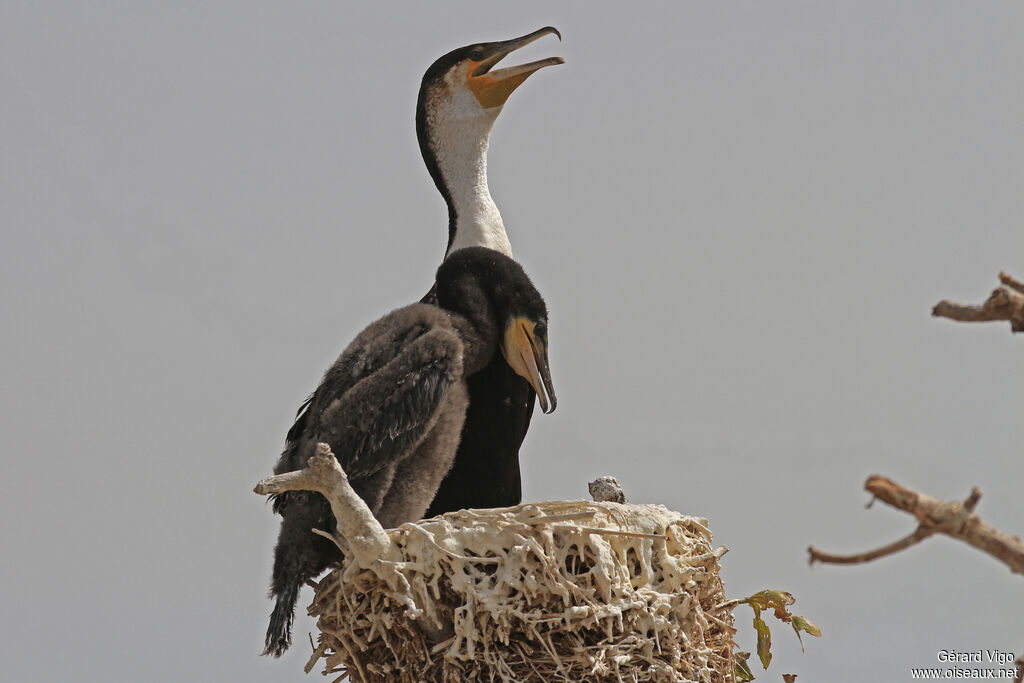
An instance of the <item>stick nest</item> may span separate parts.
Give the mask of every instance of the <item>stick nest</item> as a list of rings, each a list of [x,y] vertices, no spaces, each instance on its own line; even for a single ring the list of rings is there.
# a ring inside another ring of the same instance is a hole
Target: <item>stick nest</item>
[[[373,571],[362,568],[347,555],[342,567],[328,574],[318,585],[310,613],[318,618],[319,642],[307,666],[307,672],[323,657],[325,674],[340,674],[360,683],[442,681],[602,681],[713,682],[733,680],[732,637],[735,632],[731,611],[715,609],[726,600],[717,562],[726,549],[714,549],[706,520],[674,513],[661,506],[578,501],[531,504],[502,509],[461,511],[386,531],[403,559],[394,565],[409,582],[409,593],[399,596]]]

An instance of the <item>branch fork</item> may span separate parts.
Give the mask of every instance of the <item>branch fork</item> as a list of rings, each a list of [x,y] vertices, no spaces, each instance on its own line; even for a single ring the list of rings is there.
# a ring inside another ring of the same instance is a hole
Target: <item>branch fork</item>
[[[999,276],[1002,285],[994,290],[986,301],[980,305],[966,305],[944,300],[935,305],[932,311],[932,316],[943,317],[962,322],[981,322],[1005,320],[1010,322],[1012,332],[1024,332],[1024,284],[1002,271]]]
[[[385,581],[399,599],[403,600],[414,618],[421,613],[411,596],[409,581],[399,570],[403,560],[401,553],[365,503],[351,487],[347,477],[327,443],[318,443],[316,452],[309,460],[306,469],[273,476],[260,481],[254,489],[255,494],[264,495],[303,490],[314,491],[323,495],[330,504],[337,523],[336,529],[329,532],[315,529],[311,531],[333,540],[345,554],[352,557],[359,568],[371,571]]]
[[[1024,545],[1018,537],[1012,537],[985,523],[974,511],[982,493],[976,486],[964,501],[943,501],[903,486],[892,480],[875,474],[865,482],[865,489],[877,499],[913,515],[919,522],[918,528],[907,537],[872,551],[851,555],[836,555],[823,552],[812,546],[808,548],[810,563],[853,564],[867,562],[902,550],[916,544],[938,532],[968,543],[1006,564],[1015,573],[1024,574]]]

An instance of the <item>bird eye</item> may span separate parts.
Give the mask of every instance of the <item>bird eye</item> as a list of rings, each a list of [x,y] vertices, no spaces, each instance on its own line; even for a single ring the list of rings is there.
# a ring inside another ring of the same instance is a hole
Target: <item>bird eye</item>
[[[480,47],[474,47],[470,52],[470,58],[474,61],[479,61],[483,59],[484,55],[483,49]]]

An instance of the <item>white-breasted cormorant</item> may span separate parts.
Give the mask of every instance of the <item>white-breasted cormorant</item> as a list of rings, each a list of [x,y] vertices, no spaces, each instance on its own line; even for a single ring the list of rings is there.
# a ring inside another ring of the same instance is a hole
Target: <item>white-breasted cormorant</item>
[[[486,175],[486,154],[491,128],[507,97],[532,73],[545,66],[562,63],[562,58],[550,58],[507,68],[493,69],[498,62],[513,51],[557,30],[549,26],[517,39],[466,46],[440,57],[424,74],[418,99],[416,115],[417,135],[425,163],[449,210],[449,235],[446,257],[466,247],[484,246],[511,257],[510,246],[501,217],[489,193]],[[471,506],[484,507],[516,504],[521,498],[518,451],[532,415],[536,390],[495,353],[490,363],[467,380],[470,403],[453,469],[441,484],[428,512],[432,515]],[[275,509],[304,510],[286,514],[276,554],[272,595],[278,599],[268,628],[266,654],[280,655],[287,647],[294,605],[302,578],[295,582],[295,576],[315,576],[340,555],[330,541],[309,532],[311,528],[332,528],[333,520],[328,506],[318,494],[300,492],[275,502]],[[317,433],[316,393],[299,410],[279,466],[282,472],[304,466],[306,460],[299,455],[292,466],[283,464],[305,434]],[[387,526],[420,517],[422,510],[410,518],[411,508],[403,512],[389,507],[382,522]],[[537,387],[544,411],[554,408],[554,399],[543,394],[543,382]],[[421,301],[438,304],[437,284]],[[422,480],[414,498],[437,484]],[[367,482],[366,491],[378,491],[382,482]],[[293,536],[301,541],[282,544],[282,540]],[[435,462],[434,473],[443,468]]]
[[[452,51],[437,59],[424,74],[416,105],[416,129],[422,157],[449,210],[449,232],[446,257],[462,247],[484,246],[512,257],[509,240],[500,214],[490,194],[487,179],[487,151],[491,129],[508,96],[533,73],[546,66],[564,63],[562,58],[552,57],[516,66],[494,69],[498,62],[512,52],[550,33],[562,38],[555,27],[545,27],[513,40],[472,44]],[[468,380],[470,403],[454,466],[439,488],[426,516],[472,507],[498,507],[518,504],[522,498],[518,453],[531,419],[535,400],[535,391],[504,363],[497,359]],[[293,430],[303,430],[308,402],[299,408]],[[426,303],[436,302],[433,288],[421,300]]]
[[[455,50],[438,59],[424,74],[417,103],[416,128],[422,155],[437,188],[448,206],[449,234],[446,256],[465,246],[487,246],[511,256],[511,248],[502,218],[489,192],[487,177],[487,150],[492,127],[508,96],[530,75],[544,66],[562,64],[562,58],[554,57],[502,69],[493,69],[499,61],[514,51],[550,33],[562,38],[556,28],[546,27],[516,39],[470,45]],[[470,403],[455,462],[425,516],[472,507],[484,508],[516,505],[521,499],[519,451],[532,417],[535,395],[532,387],[497,359],[468,380]],[[422,301],[432,301],[433,290]]]
[[[421,518],[454,459],[467,405],[466,378],[497,359],[535,389],[547,410],[554,410],[556,403],[547,362],[547,313],[544,301],[516,261],[494,250],[474,246],[454,253],[438,268],[435,284],[437,305],[417,303],[394,311],[364,329],[333,364],[308,402],[304,420],[293,425],[287,436],[287,445],[273,471],[277,474],[304,468],[319,442],[328,442],[353,487],[385,528]],[[267,633],[264,653],[279,657],[290,644],[294,606],[302,584],[342,557],[331,541],[312,533],[312,529],[333,530],[336,524],[328,502],[318,492],[284,492],[274,499],[274,508],[283,518],[275,553],[271,593],[276,599]]]

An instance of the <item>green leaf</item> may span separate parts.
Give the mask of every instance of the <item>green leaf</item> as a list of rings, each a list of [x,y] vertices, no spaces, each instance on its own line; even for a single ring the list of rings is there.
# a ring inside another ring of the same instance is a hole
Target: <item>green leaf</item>
[[[795,598],[788,592],[776,590],[763,590],[759,595],[763,596],[771,607],[785,610],[785,608],[795,602]]]
[[[763,668],[767,669],[772,657],[770,650],[771,644],[771,636],[769,627],[763,620],[760,615],[761,610],[757,607],[751,605],[754,610],[754,615],[753,624],[758,634],[757,641],[757,652],[762,664]]]
[[[801,630],[805,631],[813,636],[820,637],[821,633],[820,628],[812,622],[801,616],[794,615],[792,618],[792,626],[798,637],[803,651],[805,651],[804,645],[800,633]]]
[[[768,669],[772,656],[770,651],[771,645],[771,635],[769,627],[761,616],[761,612],[770,609],[779,620],[792,625],[803,650],[804,646],[800,631],[804,631],[815,636],[821,636],[820,630],[815,624],[804,617],[791,614],[787,608],[795,602],[795,598],[788,592],[777,590],[763,590],[746,598],[734,601],[740,604],[747,604],[754,612],[753,624],[757,634],[757,652],[764,669]]]
[[[737,681],[741,683],[747,683],[756,679],[751,670],[747,661],[750,656],[750,652],[734,652],[734,659],[736,660],[735,667],[735,673]]]

